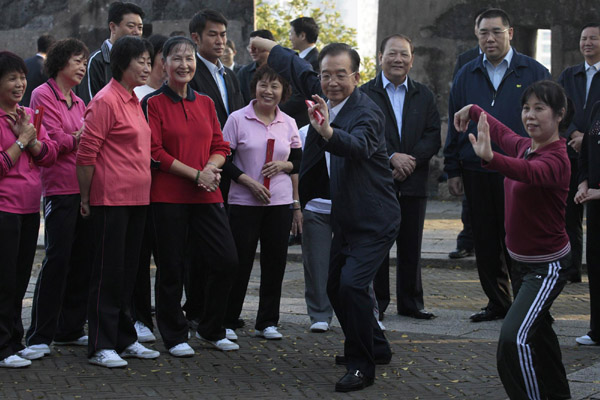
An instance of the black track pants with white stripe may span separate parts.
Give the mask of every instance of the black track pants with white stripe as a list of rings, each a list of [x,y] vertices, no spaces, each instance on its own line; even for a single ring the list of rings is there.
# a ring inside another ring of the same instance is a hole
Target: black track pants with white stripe
[[[501,380],[510,399],[567,399],[571,398],[558,340],[553,330],[549,312],[550,307],[565,286],[567,273],[566,267],[571,256],[570,253],[559,260],[549,263],[525,263],[513,261],[512,268],[513,291],[515,299],[504,320],[499,339],[497,355],[497,366]]]

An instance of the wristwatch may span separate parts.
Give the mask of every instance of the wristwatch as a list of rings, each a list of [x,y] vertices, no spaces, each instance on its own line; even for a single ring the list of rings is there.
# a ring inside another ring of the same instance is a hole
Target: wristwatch
[[[17,139],[15,143],[17,144],[21,151],[24,151],[25,149],[25,145],[21,142],[18,140]]]

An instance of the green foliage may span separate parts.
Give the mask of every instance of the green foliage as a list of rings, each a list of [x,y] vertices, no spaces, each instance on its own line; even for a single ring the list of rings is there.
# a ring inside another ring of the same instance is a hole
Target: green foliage
[[[309,0],[288,0],[282,5],[269,5],[262,0],[256,0],[255,7],[255,29],[269,29],[273,34],[277,42],[286,47],[292,47],[289,38],[290,21],[298,17],[309,16],[315,19],[320,28],[319,39],[316,46],[321,48],[325,45],[334,42],[343,42],[355,48],[357,47],[356,36],[356,29],[347,27],[342,23],[340,13],[336,11],[334,2],[329,0],[324,3],[324,9],[330,10],[326,13],[319,7],[309,8]],[[375,61],[373,57],[363,57],[361,64],[361,80],[365,82],[373,78],[376,73]]]

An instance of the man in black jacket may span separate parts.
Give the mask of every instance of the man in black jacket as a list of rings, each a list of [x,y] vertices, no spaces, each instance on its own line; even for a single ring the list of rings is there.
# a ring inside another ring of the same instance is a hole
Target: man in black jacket
[[[143,29],[143,22],[144,12],[140,7],[132,3],[114,2],[110,4],[108,12],[108,24],[110,32],[110,37],[104,41],[100,49],[91,54],[88,63],[88,67],[86,75],[80,84],[76,88],[76,93],[87,105],[96,94],[99,91],[109,82],[112,77],[110,65],[110,52],[115,41],[124,36],[141,36]]]
[[[420,319],[434,318],[433,314],[424,310],[423,291],[421,279],[420,258],[422,238],[427,198],[427,185],[430,159],[435,155],[441,146],[440,129],[440,118],[432,92],[423,85],[413,80],[408,76],[414,61],[413,46],[411,41],[406,35],[394,34],[381,41],[378,60],[383,69],[376,77],[360,88],[380,107],[385,116],[385,137],[390,166],[401,211],[401,220],[399,233],[396,239],[397,251],[397,312],[402,315]],[[386,257],[375,279],[374,286],[381,318],[390,301],[389,284],[389,257]]]
[[[24,60],[27,68],[27,85],[26,90],[20,103],[21,106],[29,107],[32,91],[39,86],[47,81],[48,77],[45,72],[43,66],[48,50],[55,41],[54,37],[48,34],[42,34],[37,41],[37,54],[34,56]]]
[[[298,88],[307,99],[311,98],[318,103],[309,111],[320,110],[325,119],[321,125],[312,117],[305,144],[300,176],[311,170],[314,163],[320,162],[325,151],[330,152],[330,191],[332,203],[331,218],[333,229],[329,275],[327,287],[328,295],[345,335],[344,356],[347,372],[336,384],[335,391],[346,392],[362,389],[374,383],[375,363],[389,363],[391,356],[390,347],[373,314],[373,302],[369,294],[369,286],[397,236],[400,216],[399,206],[395,197],[383,130],[384,117],[377,105],[358,89],[360,57],[350,46],[340,43],[329,44],[320,52],[320,79],[316,72],[289,49],[285,49],[266,39],[254,38],[252,44],[271,52],[268,61],[269,65]]]
[[[571,245],[572,255],[569,278],[570,282],[581,282],[581,272],[583,241],[583,232],[582,225],[584,204],[576,204],[573,200],[578,188],[578,178],[579,172],[578,159],[582,141],[593,105],[600,100],[600,74],[596,74],[600,66],[600,23],[589,23],[582,28],[580,39],[580,50],[584,58],[584,62],[567,68],[561,73],[558,81],[564,88],[567,95],[573,103],[575,113],[568,129],[562,133],[568,143],[568,153],[571,164],[571,177],[565,218],[567,231]]]

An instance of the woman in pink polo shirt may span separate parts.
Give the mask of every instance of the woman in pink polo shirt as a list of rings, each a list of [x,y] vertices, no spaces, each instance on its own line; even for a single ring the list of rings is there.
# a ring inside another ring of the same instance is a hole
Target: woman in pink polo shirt
[[[81,199],[81,213],[84,218],[91,218],[94,248],[88,305],[88,355],[90,363],[110,368],[127,366],[127,362],[121,357],[131,357],[147,359],[159,357],[159,352],[147,348],[137,342],[136,330],[127,310],[131,302],[136,277],[150,191],[150,131],[133,88],[145,84],[151,69],[152,46],[148,42],[136,37],[127,36],[116,40],[111,51],[111,69],[113,78],[101,91],[96,94],[86,109],[84,120],[85,126],[81,138],[76,160]]]
[[[300,137],[294,120],[279,109],[278,104],[286,101],[292,91],[289,83],[268,66],[263,66],[255,72],[251,85],[252,96],[256,98],[247,106],[231,114],[223,130],[225,140],[229,141],[233,153],[233,163],[227,163],[227,172],[233,179],[228,197],[230,225],[236,244],[239,260],[239,267],[229,299],[225,324],[229,335],[236,334],[232,331],[239,326],[239,319],[248,285],[257,246],[259,239],[261,244],[261,277],[259,307],[255,325],[256,335],[268,339],[281,339],[282,335],[277,330],[282,283],[287,259],[288,238],[293,218],[299,224],[301,218],[300,207],[297,197],[297,179],[292,180],[290,174],[297,174],[302,154]],[[266,162],[268,139],[274,139],[272,161]],[[268,189],[265,180],[270,180]]]
[[[44,107],[43,125],[51,139],[58,144],[58,154],[56,162],[52,167],[42,169],[42,192],[44,204],[45,246],[46,254],[37,280],[32,305],[31,324],[25,337],[28,351],[50,354],[50,343],[64,344],[87,345],[87,337],[84,330],[89,278],[89,247],[90,239],[88,226],[79,214],[80,195],[75,169],[75,161],[78,142],[83,128],[84,103],[72,90],[82,79],[85,74],[89,51],[83,42],[73,38],[57,41],[49,51],[44,65],[50,79],[32,92],[31,108]]]
[[[27,351],[21,343],[23,328],[21,320],[21,304],[28,284],[36,249],[40,218],[40,203],[41,191],[40,166],[48,167],[54,163],[57,151],[55,143],[49,139],[44,126],[37,132],[33,125],[33,110],[19,106],[27,85],[26,77],[27,69],[23,59],[12,53],[3,50],[0,54],[0,253],[2,258],[0,262],[0,367],[16,368],[31,365],[31,359],[43,357],[41,353]]]

